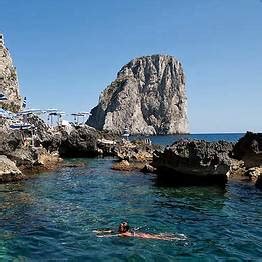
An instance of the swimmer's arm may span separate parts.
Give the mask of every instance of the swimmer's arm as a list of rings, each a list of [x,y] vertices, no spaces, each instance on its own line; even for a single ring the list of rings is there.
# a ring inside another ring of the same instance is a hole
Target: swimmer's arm
[[[112,237],[119,236],[119,234],[107,234],[105,235],[97,235],[98,238],[103,238]]]
[[[91,232],[98,233],[112,233],[115,231],[111,230],[94,230]]]

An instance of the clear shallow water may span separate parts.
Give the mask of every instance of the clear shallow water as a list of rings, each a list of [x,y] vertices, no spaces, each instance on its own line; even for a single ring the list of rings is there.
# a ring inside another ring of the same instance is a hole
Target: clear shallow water
[[[58,260],[62,259],[88,261],[210,261],[223,259],[254,260],[259,260],[262,256],[262,191],[247,183],[230,182],[225,188],[215,187],[182,187],[174,188],[158,186],[155,176],[134,172],[118,172],[110,169],[112,162],[111,158],[103,159],[82,159],[86,164],[86,168],[65,168],[55,172],[38,175],[33,179],[17,183],[0,185],[0,260],[11,260],[16,259],[34,261],[54,259]],[[143,226],[142,231],[157,233],[183,233],[189,238],[185,241],[167,241],[136,239],[115,237],[109,238],[97,238],[93,230],[101,228],[116,228],[122,220],[128,220],[131,225],[135,227]]]

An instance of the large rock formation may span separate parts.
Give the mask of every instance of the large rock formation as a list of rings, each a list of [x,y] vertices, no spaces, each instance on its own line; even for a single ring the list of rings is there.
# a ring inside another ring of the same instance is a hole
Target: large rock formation
[[[224,141],[212,142],[194,140],[194,141],[182,140],[174,143],[171,147],[167,147],[164,152],[158,152],[155,156],[153,162],[153,166],[157,168],[157,173],[159,174],[159,178],[171,182],[187,184],[225,183],[228,178],[231,162],[229,155],[233,148],[233,143]]]
[[[69,132],[67,132],[64,130],[61,131],[61,143],[59,147],[59,152],[60,156],[65,157],[83,157],[96,156],[98,153],[97,142],[98,136],[98,132],[94,129],[87,126],[81,126],[83,127],[79,127],[75,128]]]
[[[8,50],[5,46],[3,36],[4,35],[0,34],[0,94],[4,94],[7,99],[9,99],[3,102],[0,102],[0,106],[5,109],[9,110],[13,112],[16,112],[20,110],[22,104],[21,97],[19,94],[19,88],[17,74],[16,69],[13,64],[12,59]]]
[[[126,127],[131,134],[165,134],[188,133],[187,104],[187,100],[185,92],[185,78],[181,63],[172,56],[162,55],[153,55],[139,58],[133,60],[123,67],[117,75],[117,79],[110,84],[101,94],[98,105],[92,109],[90,118],[88,119],[87,124],[101,130],[109,130],[120,135]]]

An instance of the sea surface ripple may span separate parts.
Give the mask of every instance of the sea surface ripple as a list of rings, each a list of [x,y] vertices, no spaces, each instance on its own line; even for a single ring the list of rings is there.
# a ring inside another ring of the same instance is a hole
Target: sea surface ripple
[[[94,159],[81,159],[87,166],[76,168],[64,168],[55,172],[37,175],[32,179],[20,182],[0,185],[0,260],[37,261],[55,260],[94,261],[203,261],[229,260],[237,261],[262,259],[262,191],[247,183],[231,182],[224,187],[176,187],[158,186],[155,175],[147,175],[137,172],[121,172],[110,170],[113,158],[96,158]],[[188,238],[184,240],[168,241],[116,237],[106,238],[98,238],[92,230],[108,228],[117,229],[119,223],[127,219],[132,227],[141,227],[141,232],[184,234]],[[69,159],[68,162],[79,162],[79,159]]]

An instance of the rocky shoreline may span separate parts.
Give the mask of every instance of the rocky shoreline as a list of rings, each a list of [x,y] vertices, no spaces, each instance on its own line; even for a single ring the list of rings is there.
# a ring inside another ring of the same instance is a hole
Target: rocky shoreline
[[[119,158],[119,161],[113,165],[113,169],[118,170],[127,171],[138,169],[145,173],[155,173],[159,181],[171,185],[225,185],[229,180],[249,181],[254,184],[259,188],[262,188],[262,134],[258,133],[247,132],[237,143],[223,141],[209,142],[202,140],[181,140],[176,142],[170,146],[163,148],[155,146],[147,147],[138,143],[132,143],[128,146],[118,148],[116,156]]]
[[[13,130],[2,128],[0,130],[1,139],[0,144],[0,160],[1,164],[0,173],[0,183],[9,182],[25,179],[27,175],[45,171],[53,170],[63,166],[63,158],[89,157],[104,156],[113,156],[118,159],[113,163],[112,169],[122,171],[140,170],[145,173],[156,173],[158,178],[162,181],[172,184],[177,185],[183,184],[187,185],[224,184],[231,179],[236,178],[248,180],[262,188],[262,134],[257,134],[248,132],[236,143],[232,143],[224,141],[210,142],[202,140],[182,140],[164,148],[158,145],[152,145],[149,140],[141,141],[129,141],[117,136],[104,131],[100,131],[86,125],[51,128],[46,125],[44,121],[34,116],[28,119],[30,123],[37,127],[32,137],[28,131],[20,130]]]

